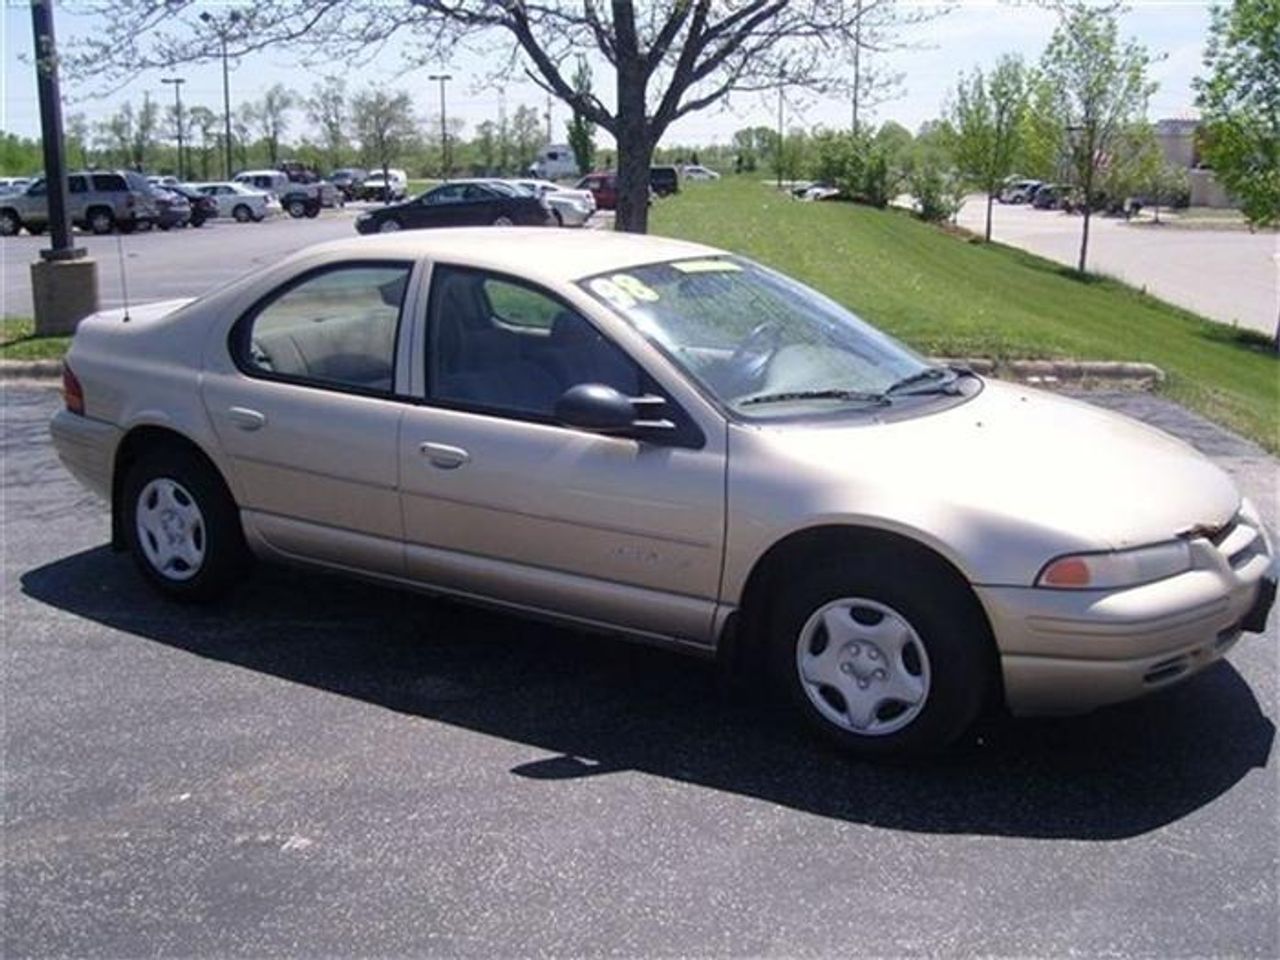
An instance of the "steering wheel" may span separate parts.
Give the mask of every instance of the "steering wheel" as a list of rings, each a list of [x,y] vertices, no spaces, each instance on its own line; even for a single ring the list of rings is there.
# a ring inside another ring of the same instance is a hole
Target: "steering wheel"
[[[781,344],[783,331],[780,325],[773,321],[766,321],[757,325],[737,346],[726,362],[726,369],[735,380],[746,388],[757,384],[764,378],[769,366]]]

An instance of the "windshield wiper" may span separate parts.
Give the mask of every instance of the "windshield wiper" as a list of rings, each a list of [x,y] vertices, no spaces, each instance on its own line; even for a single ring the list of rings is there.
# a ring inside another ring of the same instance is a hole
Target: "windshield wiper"
[[[879,393],[838,389],[824,389],[820,390],[789,391],[758,395],[742,401],[742,405],[748,405],[808,400],[821,400],[826,399],[842,401],[865,402],[884,405],[890,402],[885,394]]]
[[[944,367],[929,367],[898,380],[885,389],[882,395],[887,398],[894,395],[918,395],[932,393],[955,393],[954,383],[960,377],[960,371]],[[915,389],[907,389],[922,384],[929,384],[928,386]],[[948,377],[944,381],[933,383],[944,377]]]

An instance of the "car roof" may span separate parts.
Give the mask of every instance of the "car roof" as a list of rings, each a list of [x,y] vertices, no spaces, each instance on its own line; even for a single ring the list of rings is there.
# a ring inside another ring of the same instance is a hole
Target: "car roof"
[[[675,259],[724,254],[722,250],[700,244],[656,236],[597,230],[557,231],[537,227],[523,228],[463,227],[364,235],[326,243],[302,251],[299,256],[326,254],[356,258],[399,257],[428,258],[554,282],[572,281],[604,272]]]

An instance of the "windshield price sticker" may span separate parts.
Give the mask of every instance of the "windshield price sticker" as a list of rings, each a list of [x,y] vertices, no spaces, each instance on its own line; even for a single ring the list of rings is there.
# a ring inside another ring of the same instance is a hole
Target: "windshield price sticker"
[[[598,278],[590,282],[591,291],[615,307],[622,310],[628,310],[636,306],[637,301],[611,280],[604,278]]]

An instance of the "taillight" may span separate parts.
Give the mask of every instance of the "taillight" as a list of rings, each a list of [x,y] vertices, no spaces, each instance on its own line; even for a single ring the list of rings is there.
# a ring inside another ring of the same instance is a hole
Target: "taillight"
[[[79,415],[84,415],[85,409],[83,390],[81,384],[69,365],[64,362],[62,370],[62,384],[64,403],[67,410],[72,413]]]

